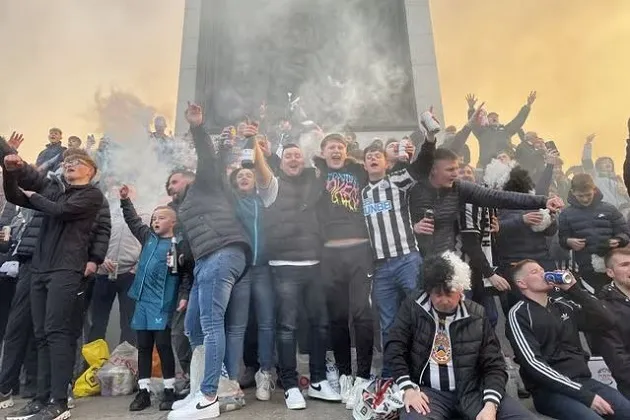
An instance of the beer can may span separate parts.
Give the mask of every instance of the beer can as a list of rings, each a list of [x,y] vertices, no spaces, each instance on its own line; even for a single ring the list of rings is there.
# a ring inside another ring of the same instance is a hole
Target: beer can
[[[114,267],[114,269],[108,274],[108,278],[110,281],[114,281],[117,279],[118,273],[118,263],[117,261],[113,261],[112,264]]]
[[[558,270],[560,271],[552,271],[544,273],[544,280],[549,283],[558,284],[570,284],[574,278],[570,272],[566,271]]]
[[[10,240],[11,234],[11,226],[3,226],[2,229],[4,240],[6,242],[8,242]]]
[[[435,117],[430,111],[424,111],[420,116],[420,121],[424,128],[430,133],[434,134],[438,133],[441,129],[439,121]]]
[[[410,142],[406,139],[402,139],[399,143],[398,150],[398,158],[401,159],[407,160],[409,159],[409,155],[407,153],[406,149]]]

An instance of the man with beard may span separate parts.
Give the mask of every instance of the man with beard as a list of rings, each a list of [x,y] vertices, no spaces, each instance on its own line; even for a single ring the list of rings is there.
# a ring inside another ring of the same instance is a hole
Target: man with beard
[[[38,395],[29,405],[32,420],[50,420],[69,417],[67,402],[67,391],[72,379],[74,356],[72,343],[76,333],[72,319],[89,256],[88,249],[93,224],[103,203],[103,193],[90,183],[97,171],[96,163],[86,153],[76,151],[63,162],[64,180],[60,181],[47,178],[28,165],[17,155],[6,156],[4,160],[4,186],[7,197],[14,204],[33,209],[44,213],[39,241],[34,252],[32,267],[34,274],[31,286],[31,302],[34,330],[38,348]]]
[[[236,218],[234,207],[228,196],[223,167],[219,162],[210,137],[203,126],[203,113],[198,105],[190,104],[186,112],[198,159],[195,180],[187,186],[183,192],[176,195],[178,221],[195,260],[194,281],[190,294],[185,322],[191,346],[204,346],[205,352],[204,376],[198,393],[184,406],[169,413],[169,420],[181,420],[215,418],[220,415],[217,393],[222,364],[225,354],[225,314],[233,286],[243,274],[251,258],[251,247],[242,226]]]
[[[617,388],[626,398],[630,399],[630,325],[627,321],[630,317],[630,248],[617,248],[608,253],[605,259],[607,274],[613,281],[602,289],[598,296],[610,309],[615,316],[615,324],[613,328],[596,332],[596,338],[593,342],[598,343],[597,348],[599,352],[603,357],[617,383]]]

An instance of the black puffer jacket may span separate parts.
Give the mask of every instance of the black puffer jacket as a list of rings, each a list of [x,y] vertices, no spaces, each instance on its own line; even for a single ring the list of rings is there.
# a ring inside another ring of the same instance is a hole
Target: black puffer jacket
[[[281,172],[278,178],[278,194],[276,200],[266,211],[264,220],[268,255],[270,260],[302,261],[309,260],[319,260],[321,252],[322,241],[320,235],[320,227],[317,216],[317,203],[323,194],[324,188],[322,179],[316,177],[315,170],[307,167],[300,176],[290,177]]]
[[[586,239],[586,245],[584,249],[578,252],[574,252],[574,257],[581,273],[590,273],[594,271],[591,261],[592,253],[603,257],[609,249],[608,241],[613,238],[619,239],[621,243],[620,247],[626,246],[630,240],[628,226],[622,214],[611,204],[602,201],[603,195],[597,190],[594,199],[589,206],[582,206],[571,193],[568,200],[570,206],[561,212],[559,219],[559,244],[568,249],[567,239],[572,238]]]
[[[189,242],[192,253],[196,261],[219,250],[228,246],[237,246],[242,248],[246,255],[248,264],[251,260],[251,249],[249,241],[242,225],[237,219],[232,196],[225,181],[225,177],[210,138],[203,126],[191,128],[198,158],[196,176],[195,181],[189,186],[176,205],[178,209],[178,220],[181,224]]]
[[[98,265],[102,264],[107,254],[111,232],[111,215],[108,201],[104,196],[102,205],[98,214],[91,233],[88,254],[89,252],[89,262],[93,262]]]
[[[474,420],[482,409],[485,402],[499,400],[503,398],[507,381],[506,365],[502,355],[499,341],[481,306],[469,300],[465,300],[460,303],[456,318],[450,326],[450,335],[452,343],[452,357],[455,373],[455,385],[458,403],[458,410],[466,420]],[[395,381],[403,390],[419,385],[424,370],[427,366],[431,355],[436,328],[436,320],[430,315],[431,305],[429,296],[425,293],[419,293],[414,296],[407,298],[400,308],[395,322],[389,333],[384,358],[389,361]]]
[[[598,296],[601,301],[605,302],[610,311],[614,315],[615,321],[615,328],[599,331],[597,339],[592,342],[598,343],[598,351],[603,357],[613,376],[617,383],[617,388],[625,397],[630,399],[630,324],[628,321],[630,318],[630,298],[622,292],[612,283],[602,288]]]

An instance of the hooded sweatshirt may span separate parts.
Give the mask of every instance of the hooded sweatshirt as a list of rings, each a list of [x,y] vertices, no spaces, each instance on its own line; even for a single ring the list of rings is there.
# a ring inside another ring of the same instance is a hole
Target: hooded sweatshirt
[[[592,153],[592,143],[586,143],[583,150],[582,163],[586,172],[592,175],[595,184],[601,193],[604,201],[613,205],[618,208],[622,205],[629,202],[627,194],[619,194],[620,187],[623,188],[622,184],[615,173],[614,161],[609,157],[599,157],[593,166]],[[611,162],[612,169],[611,173],[600,172],[599,169],[602,163],[607,160]]]

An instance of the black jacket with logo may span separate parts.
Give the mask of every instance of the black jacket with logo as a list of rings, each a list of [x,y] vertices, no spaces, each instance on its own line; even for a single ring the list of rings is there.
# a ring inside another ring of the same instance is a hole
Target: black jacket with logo
[[[506,332],[520,367],[520,374],[527,389],[531,392],[556,392],[577,400],[590,407],[595,394],[589,390],[583,389],[582,382],[592,377],[587,364],[590,355],[583,350],[578,334],[579,330],[587,332],[597,332],[613,328],[614,317],[600,301],[574,284],[566,293],[566,297],[549,298],[547,305],[543,306],[526,298],[515,304],[509,312]]]
[[[598,332],[596,340],[592,340],[597,344],[598,353],[602,355],[617,384],[617,388],[626,398],[630,399],[630,321],[630,298],[618,289],[613,282],[603,288],[598,295],[601,300],[604,301],[615,317],[615,324],[614,328]]]
[[[502,355],[499,341],[484,312],[484,308],[468,299],[459,303],[455,319],[450,325],[449,331],[451,339],[452,355],[455,377],[455,392],[459,401],[457,409],[467,420],[474,420],[482,409],[485,402],[491,401],[499,404],[505,393],[507,378],[506,366]],[[429,295],[419,292],[414,296],[407,298],[400,308],[395,322],[388,335],[388,341],[385,346],[384,357],[390,364],[394,378],[402,390],[418,386],[429,363],[437,327],[435,319],[430,315],[431,305]]]

